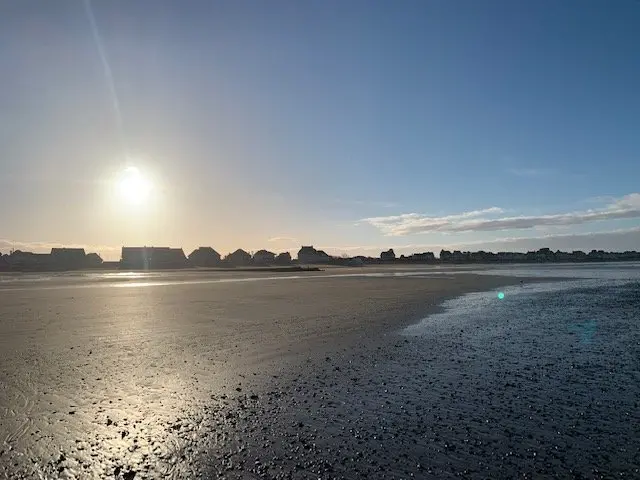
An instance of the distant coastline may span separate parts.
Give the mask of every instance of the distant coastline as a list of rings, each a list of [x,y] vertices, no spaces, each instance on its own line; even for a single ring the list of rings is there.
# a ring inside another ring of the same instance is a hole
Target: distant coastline
[[[503,264],[580,263],[640,261],[640,252],[635,251],[615,252],[593,250],[588,253],[578,250],[570,252],[553,251],[548,248],[525,252],[450,251],[442,249],[437,258],[433,251],[397,256],[393,249],[381,252],[380,257],[356,256],[332,256],[311,246],[302,246],[294,260],[288,252],[278,254],[265,250],[250,252],[239,249],[223,257],[211,247],[199,247],[186,257],[182,248],[158,247],[122,247],[121,259],[117,261],[103,261],[97,253],[87,253],[81,248],[53,248],[49,254],[16,250],[0,256],[0,272],[44,272],[90,270],[133,270],[137,271],[179,269],[192,269],[224,271],[229,270],[245,270],[278,272],[319,270],[318,265],[351,266],[382,265],[432,265]]]

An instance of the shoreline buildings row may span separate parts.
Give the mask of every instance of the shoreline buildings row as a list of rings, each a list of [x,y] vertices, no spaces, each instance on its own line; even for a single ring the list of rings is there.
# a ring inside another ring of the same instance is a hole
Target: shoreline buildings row
[[[198,268],[214,268],[257,267],[303,265],[334,265],[355,266],[389,264],[462,264],[527,263],[573,263],[627,261],[640,261],[640,252],[635,251],[615,252],[607,252],[602,250],[562,252],[543,248],[525,253],[517,252],[455,251],[441,250],[437,258],[433,252],[427,252],[396,256],[393,249],[381,252],[379,257],[356,256],[352,257],[336,257],[310,246],[302,246],[294,260],[288,252],[277,254],[267,250],[260,250],[252,253],[239,249],[223,257],[211,247],[199,247],[186,256],[182,248],[160,247],[122,247],[120,262],[104,262],[97,253],[87,253],[81,248],[53,248],[49,254],[28,252],[17,250],[5,255],[0,255],[0,271],[64,271],[96,269],[152,270]]]

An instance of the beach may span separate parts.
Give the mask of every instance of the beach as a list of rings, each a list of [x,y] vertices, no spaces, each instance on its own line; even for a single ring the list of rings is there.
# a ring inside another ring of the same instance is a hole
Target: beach
[[[560,451],[554,458],[539,442],[547,440],[547,428],[531,428],[527,418],[536,416],[559,430],[566,427],[562,411],[545,408],[545,394],[536,393],[526,379],[543,379],[546,354],[529,355],[528,370],[519,371],[521,365],[493,361],[505,353],[501,349],[486,357],[504,337],[490,337],[481,349],[479,331],[464,327],[454,330],[434,329],[438,337],[407,334],[406,329],[432,314],[443,313],[442,303],[470,292],[482,292],[487,301],[502,305],[495,295],[497,287],[520,288],[522,278],[443,271],[407,272],[341,269],[281,276],[254,272],[55,278],[44,281],[10,281],[0,286],[0,441],[0,474],[7,478],[237,478],[440,478],[451,476],[505,478],[528,473],[552,474],[556,468],[565,473],[597,478],[592,466],[633,474],[636,444],[627,440],[628,453],[588,460],[590,446],[583,442],[586,461],[580,464],[563,431],[555,445]],[[619,439],[633,439],[637,411],[629,410],[625,432],[617,432]],[[533,333],[517,338],[514,330],[513,345],[530,345]]]

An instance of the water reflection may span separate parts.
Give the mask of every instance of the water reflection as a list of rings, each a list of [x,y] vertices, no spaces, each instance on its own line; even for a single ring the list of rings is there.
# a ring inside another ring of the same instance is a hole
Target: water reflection
[[[570,332],[577,334],[580,338],[580,342],[583,344],[591,344],[597,329],[597,324],[595,320],[591,320],[583,323],[573,324],[568,327]]]
[[[197,429],[199,405],[211,403],[210,394],[218,389],[215,365],[192,346],[198,333],[193,329],[186,331],[180,314],[186,309],[180,302],[180,295],[149,289],[132,294],[122,291],[77,289],[72,294],[34,289],[18,291],[4,298],[3,311],[5,318],[11,318],[27,304],[33,312],[18,317],[19,328],[12,330],[6,321],[0,340],[1,361],[0,366],[0,478],[186,478],[179,466],[191,433]],[[10,344],[6,340],[11,332]]]

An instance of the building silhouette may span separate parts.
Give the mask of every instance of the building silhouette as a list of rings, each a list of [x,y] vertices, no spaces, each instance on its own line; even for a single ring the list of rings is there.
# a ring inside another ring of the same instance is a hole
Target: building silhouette
[[[275,259],[276,257],[275,253],[265,250],[258,250],[253,256],[253,263],[257,265],[271,265],[275,263]]]
[[[302,246],[298,253],[298,259],[299,263],[304,264],[317,264],[328,263],[331,261],[332,257],[325,252],[321,250],[317,250],[312,246]]]
[[[396,259],[396,257],[395,253],[393,249],[389,249],[388,251],[382,251],[380,255],[380,259],[383,261],[392,261]]]
[[[103,261],[101,257],[96,253],[88,253],[85,260],[86,268],[100,268],[102,267],[104,262]]]
[[[84,248],[52,248],[50,256],[52,265],[58,270],[74,270],[87,268],[88,264],[86,254]]]
[[[122,247],[122,251],[120,265],[121,269],[143,270],[184,268],[188,266],[186,257],[182,248],[158,247]]]
[[[212,267],[217,266],[221,263],[221,258],[220,254],[211,247],[199,247],[190,254],[188,258],[191,266],[200,267]]]
[[[276,258],[275,259],[275,263],[278,265],[287,265],[291,264],[292,260],[291,255],[289,252],[284,252],[279,254],[278,254]]]
[[[241,249],[236,250],[221,261],[218,253],[212,247],[199,247],[190,254],[188,260],[181,248],[159,247],[129,247],[123,246],[121,254],[121,258],[119,262],[104,261],[97,253],[87,253],[81,248],[53,248],[50,253],[37,253],[14,250],[8,255],[0,255],[0,271],[28,272],[33,271],[64,271],[90,268],[139,270],[172,269],[195,267],[270,265],[286,266],[292,263],[291,255],[286,251],[278,255],[266,250],[260,250],[253,255]],[[378,258],[363,256],[350,257],[346,255],[339,257],[334,257],[311,246],[302,246],[298,253],[298,263],[303,265],[324,264],[352,266],[384,264],[394,263],[401,264],[442,264],[573,263],[640,261],[640,253],[636,251],[614,252],[593,249],[588,253],[578,250],[570,252],[554,251],[548,248],[525,252],[456,251],[441,250],[438,259],[432,251],[397,257],[392,249],[382,252]]]
[[[0,271],[7,271],[10,269],[10,265],[8,261],[8,255],[2,255],[0,252]]]
[[[235,266],[249,266],[252,262],[252,256],[247,252],[241,249],[237,249],[237,250],[230,254],[225,257],[225,261],[228,265]]]
[[[52,270],[53,266],[50,254],[28,252],[24,252],[20,250],[15,250],[8,256],[7,261],[11,270],[22,271],[33,271]]]

